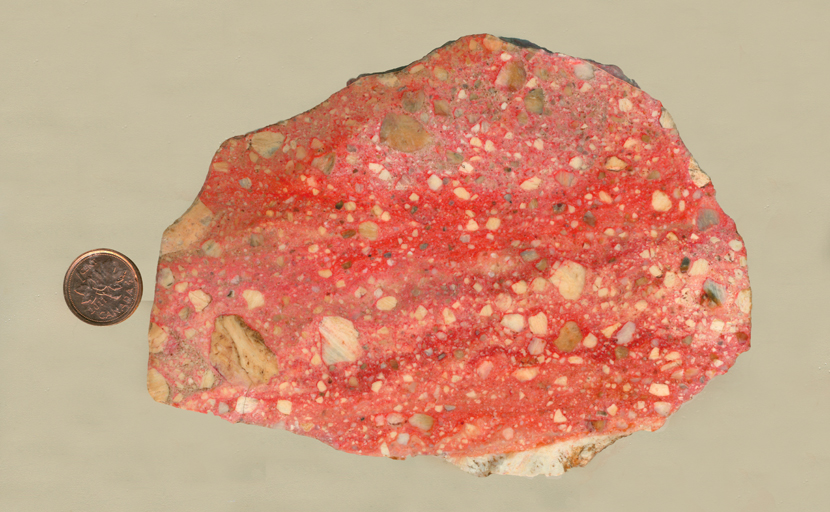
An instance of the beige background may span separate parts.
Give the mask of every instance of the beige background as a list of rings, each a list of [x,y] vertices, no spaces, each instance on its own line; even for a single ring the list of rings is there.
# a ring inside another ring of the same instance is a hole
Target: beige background
[[[784,2],[549,1],[259,2],[114,2],[92,1],[3,2],[0,6],[0,389],[0,510],[13,511],[505,510],[782,511],[826,509],[830,500],[830,350],[827,289],[830,282],[830,120],[830,39],[826,27],[830,14],[827,0]],[[436,459],[421,457],[402,462],[348,455],[306,438],[157,405],[145,392],[146,336],[160,234],[196,197],[215,149],[224,139],[282,120],[315,106],[355,76],[408,64],[449,40],[480,31],[524,38],[555,51],[616,64],[672,112],[685,142],[714,181],[722,207],[736,222],[747,243],[754,296],[753,349],[655,433],[639,433],[606,449],[592,464],[555,479],[473,478]],[[145,280],[144,302],[134,316],[119,326],[98,329],[75,320],[62,301],[61,282],[68,264],[83,251],[101,246],[123,251],[139,265]]]

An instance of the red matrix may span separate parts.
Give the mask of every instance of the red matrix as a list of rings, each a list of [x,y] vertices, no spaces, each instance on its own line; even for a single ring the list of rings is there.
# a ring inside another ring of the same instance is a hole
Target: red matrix
[[[155,399],[179,407],[311,436],[347,452],[400,458],[420,454],[442,455],[474,473],[553,474],[584,463],[609,443],[636,430],[653,430],[749,348],[751,298],[743,244],[733,222],[715,202],[715,190],[679,138],[672,119],[657,100],[598,64],[488,36],[465,37],[396,72],[363,76],[307,113],[224,143],[215,156],[202,191],[191,209],[164,233],[150,334],[149,390]],[[542,452],[557,461],[527,459]]]

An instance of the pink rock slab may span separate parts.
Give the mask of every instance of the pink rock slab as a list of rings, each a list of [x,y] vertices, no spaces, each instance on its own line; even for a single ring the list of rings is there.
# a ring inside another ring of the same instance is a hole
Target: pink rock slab
[[[744,246],[733,222],[716,203],[714,188],[680,139],[669,112],[615,68],[552,52],[518,41],[477,34],[452,42],[398,71],[359,77],[316,108],[286,121],[225,141],[216,153],[197,201],[164,233],[151,323],[148,386],[152,398],[179,408],[217,415],[227,420],[278,428],[315,438],[349,453],[400,458],[423,454],[442,456],[474,474],[554,475],[586,463],[610,442],[639,430],[654,430],[749,347],[751,299]]]

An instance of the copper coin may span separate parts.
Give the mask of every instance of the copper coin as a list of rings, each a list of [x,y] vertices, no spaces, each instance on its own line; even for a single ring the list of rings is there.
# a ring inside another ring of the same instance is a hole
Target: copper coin
[[[114,325],[126,319],[137,309],[141,299],[143,288],[141,276],[137,266],[126,256],[116,251],[108,249],[96,249],[85,253],[76,258],[70,266],[64,278],[64,297],[69,308],[80,320],[93,325]]]

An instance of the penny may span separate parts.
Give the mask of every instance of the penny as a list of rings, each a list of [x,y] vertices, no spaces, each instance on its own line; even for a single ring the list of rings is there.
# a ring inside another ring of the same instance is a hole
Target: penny
[[[136,310],[141,300],[143,288],[141,276],[137,266],[126,256],[116,251],[108,249],[97,249],[83,253],[72,262],[64,278],[64,297],[69,308],[80,320],[93,325],[112,325],[124,321]]]

